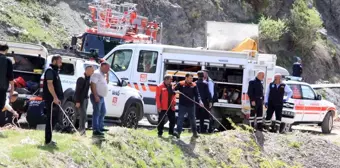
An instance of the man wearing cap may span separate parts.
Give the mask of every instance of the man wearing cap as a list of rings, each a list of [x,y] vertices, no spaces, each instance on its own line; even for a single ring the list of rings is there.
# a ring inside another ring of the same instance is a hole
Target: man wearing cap
[[[9,48],[7,44],[0,43],[0,73],[0,109],[3,109],[4,106],[6,101],[6,93],[9,88],[9,84],[10,86],[10,93],[9,91],[10,98],[13,94],[14,90],[14,86],[13,77],[14,79],[13,72],[13,65],[11,60],[6,57],[7,51],[8,53]]]
[[[259,71],[261,72],[258,72],[256,78],[250,81],[249,82],[248,91],[247,93],[249,97],[251,105],[251,111],[249,119],[250,124],[254,129],[255,127],[255,120],[256,118],[257,125],[257,129],[260,131],[264,130],[263,129],[263,104],[264,98],[263,89],[263,85],[262,83],[265,75],[263,71]]]
[[[302,71],[302,66],[301,62],[302,62],[300,58],[298,57],[296,57],[297,60],[298,61],[293,64],[293,74],[292,75],[296,77],[301,77]]]
[[[210,122],[209,118],[210,116],[208,112],[204,109],[210,109],[212,106],[212,99],[211,94],[209,91],[208,84],[203,81],[204,76],[204,72],[203,71],[199,71],[197,74],[198,76],[198,80],[196,81],[196,85],[202,101],[205,108],[196,105],[196,115],[197,117],[196,124],[198,127],[198,133],[206,133],[208,130],[210,126]]]
[[[286,102],[291,98],[293,92],[292,91],[289,86],[281,82],[281,74],[275,74],[274,78],[274,82],[270,83],[267,88],[266,90],[265,97],[265,106],[267,109],[266,121],[265,122],[267,130],[271,123],[272,116],[275,110],[275,115],[276,119],[275,123],[274,132],[276,132],[282,130],[282,127],[280,130],[281,123],[283,104]],[[285,100],[284,97],[285,94],[287,94],[287,98]]]
[[[93,115],[92,120],[93,132],[93,136],[102,136],[104,135],[103,131],[107,131],[104,128],[104,120],[106,113],[106,109],[104,97],[106,97],[108,92],[109,74],[108,74],[110,70],[110,66],[107,62],[102,62],[100,68],[95,71],[94,72],[90,79],[91,86],[91,90],[92,92],[90,96],[91,103],[93,104]]]

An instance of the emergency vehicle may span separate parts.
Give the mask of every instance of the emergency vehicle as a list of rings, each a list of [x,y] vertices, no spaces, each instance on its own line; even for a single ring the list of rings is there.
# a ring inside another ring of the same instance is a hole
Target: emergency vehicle
[[[14,69],[14,75],[17,80],[15,83],[21,84],[21,88],[17,87],[16,90],[19,94],[19,99],[26,100],[40,95],[38,94],[43,92],[42,87],[44,74],[44,71],[50,66],[53,55],[58,54],[62,56],[62,62],[63,64],[59,72],[59,75],[61,80],[65,98],[62,101],[61,105],[71,120],[76,123],[77,119],[75,105],[73,100],[77,79],[81,76],[83,76],[87,65],[91,65],[96,69],[100,66],[97,62],[91,61],[73,53],[61,50],[54,50],[47,51],[46,48],[40,45],[9,42],[3,42],[9,44],[9,53],[7,56],[13,61]],[[107,112],[105,122],[119,122],[124,126],[132,128],[136,128],[138,125],[138,121],[141,120],[144,114],[143,109],[144,104],[140,92],[127,86],[127,82],[119,78],[111,68],[109,75],[108,94],[105,98]],[[18,66],[25,66],[25,64],[21,65],[21,63],[16,61],[16,57],[19,56],[33,64],[34,69],[30,70],[17,70]],[[89,102],[87,111],[89,122],[90,123],[93,110],[91,102]],[[61,123],[64,127],[70,125],[65,116],[61,113]],[[37,83],[37,87],[32,92],[28,84],[29,83]]]
[[[162,33],[162,25],[154,21],[149,21],[148,18],[137,14],[137,4],[130,3],[126,2],[122,3],[115,3],[110,0],[100,0],[89,3],[89,8],[91,16],[92,21],[96,26],[88,28],[84,34],[72,38],[72,44],[71,44],[74,48],[78,48],[77,46],[77,39],[81,39],[81,41],[78,45],[79,45],[79,50],[85,52],[89,52],[93,49],[98,50],[99,58],[104,56],[115,47],[118,45],[126,43],[154,43],[161,42],[161,37],[162,36],[158,37],[158,33]]]
[[[189,72],[193,73],[197,73],[197,71],[205,69],[209,70],[210,78],[215,82],[218,102],[214,103],[212,111],[217,118],[224,119],[229,116],[234,122],[239,123],[248,118],[250,114],[250,109],[249,98],[246,94],[249,80],[253,79],[258,71],[264,71],[266,75],[264,85],[265,86],[272,81],[275,72],[276,56],[271,54],[259,54],[255,51],[243,52],[209,50],[203,49],[153,44],[123,44],[115,48],[103,58],[110,64],[112,69],[123,79],[129,81],[129,85],[142,93],[145,106],[144,112],[148,115],[157,114],[157,110],[155,104],[155,93],[157,85],[161,83],[164,75],[169,74],[176,77],[174,83],[184,79],[185,73]]]
[[[288,102],[284,104],[283,115],[284,118],[283,121],[286,125],[286,130],[284,131],[289,131],[293,125],[316,125],[321,126],[322,133],[326,133],[327,134],[331,133],[333,126],[333,122],[337,115],[337,110],[335,105],[327,100],[323,100],[321,96],[316,94],[315,90],[309,84],[302,82],[291,80],[283,82],[291,88],[293,92],[293,96]]]

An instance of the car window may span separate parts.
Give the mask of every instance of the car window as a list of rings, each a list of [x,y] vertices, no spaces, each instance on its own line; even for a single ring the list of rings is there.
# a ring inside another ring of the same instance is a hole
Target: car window
[[[64,75],[74,75],[75,70],[74,68],[74,64],[69,63],[65,63],[63,62],[59,72],[59,74]]]
[[[132,50],[117,50],[109,57],[108,57],[107,61],[111,66],[111,67],[115,72],[119,72],[126,71],[128,69],[132,56]]]
[[[301,99],[302,98],[301,89],[300,85],[299,85],[292,84],[288,85],[291,89],[293,93],[292,98],[295,99]]]
[[[141,50],[139,54],[138,65],[137,72],[150,73],[155,73],[157,68],[156,68],[157,66],[158,52],[154,51],[145,51]]]
[[[109,79],[110,83],[113,83],[114,85],[118,85],[119,81],[118,77],[112,72],[114,71],[109,71]]]
[[[312,88],[308,86],[304,85],[301,85],[302,95],[303,95],[303,99],[315,100],[315,94]]]

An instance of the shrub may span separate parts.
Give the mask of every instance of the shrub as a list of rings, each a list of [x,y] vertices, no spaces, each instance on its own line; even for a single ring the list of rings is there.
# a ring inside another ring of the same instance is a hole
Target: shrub
[[[276,41],[280,40],[281,36],[285,33],[287,32],[287,26],[285,22],[285,21],[278,19],[279,20],[274,20],[270,18],[268,18],[262,17],[260,20],[259,25],[260,39],[267,40]]]
[[[291,26],[290,30],[292,31],[292,35],[294,40],[297,45],[303,49],[311,49],[318,36],[317,37],[317,32],[321,27],[322,29],[322,23],[323,23],[317,11],[314,7],[308,7],[306,1],[304,0],[296,0],[293,5],[293,7],[291,10]]]

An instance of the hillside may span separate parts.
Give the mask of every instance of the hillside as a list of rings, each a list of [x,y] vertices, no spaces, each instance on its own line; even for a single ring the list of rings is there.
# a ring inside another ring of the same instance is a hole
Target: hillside
[[[293,167],[297,168],[304,167],[340,167],[338,160],[340,147],[330,142],[316,138],[312,134],[296,132],[288,135],[269,134],[257,135],[258,139],[256,141],[253,135],[248,132],[239,130],[220,133],[209,136],[203,136],[198,139],[190,139],[190,134],[185,134],[181,140],[166,137],[164,138],[156,138],[156,132],[147,130],[131,130],[115,127],[110,129],[104,140],[94,139],[62,134],[56,134],[55,137],[58,143],[58,148],[46,147],[42,145],[43,139],[43,132],[39,131],[11,130],[3,130],[0,133],[0,142],[2,147],[0,149],[0,167],[67,167],[71,168],[78,167],[138,167],[142,168],[153,167],[198,167],[202,168],[211,167],[219,167],[226,168],[237,167],[272,168]],[[256,142],[263,144],[263,148],[259,147]]]

